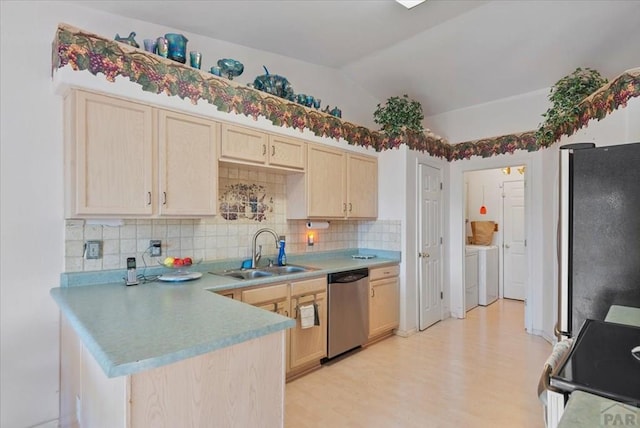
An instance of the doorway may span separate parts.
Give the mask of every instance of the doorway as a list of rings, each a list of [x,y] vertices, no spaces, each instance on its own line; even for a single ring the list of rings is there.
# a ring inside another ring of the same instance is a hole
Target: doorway
[[[526,293],[528,260],[526,242],[525,194],[526,170],[525,165],[511,165],[498,168],[468,171],[464,172],[464,246],[472,242],[471,221],[492,221],[496,224],[490,245],[498,248],[498,271],[499,297],[526,301]],[[473,296],[466,288],[462,290],[462,296]],[[465,308],[474,307],[478,305],[465,301]]]

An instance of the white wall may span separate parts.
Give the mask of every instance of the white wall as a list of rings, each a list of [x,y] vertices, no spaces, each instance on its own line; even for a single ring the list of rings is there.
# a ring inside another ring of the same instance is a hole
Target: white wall
[[[58,285],[64,262],[62,107],[61,97],[53,93],[51,81],[51,45],[58,23],[63,22],[103,36],[111,36],[136,30],[138,43],[147,37],[160,35],[175,30],[81,8],[71,2],[1,1],[0,5],[1,101],[1,277],[1,357],[0,426],[9,428],[35,426],[56,426],[58,414],[58,396],[59,312],[49,293],[49,289]],[[188,47],[203,51],[203,65],[208,68],[216,58],[234,57],[245,62],[245,73],[236,80],[245,83],[262,73],[262,64],[267,65],[271,72],[288,77],[296,92],[305,92],[322,98],[323,104],[340,105],[345,119],[368,126],[373,126],[371,112],[378,102],[362,91],[354,82],[345,80],[337,71],[250,49],[185,33],[190,41]],[[213,16],[210,24],[215,26],[215,20],[229,17]]]

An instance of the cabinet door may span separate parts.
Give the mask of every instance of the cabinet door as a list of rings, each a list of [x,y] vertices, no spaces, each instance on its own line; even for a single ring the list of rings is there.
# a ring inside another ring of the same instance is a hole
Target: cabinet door
[[[308,144],[307,183],[307,211],[309,217],[332,218],[343,218],[346,214],[345,188],[346,184],[346,153],[327,147]]]
[[[153,132],[152,109],[143,105],[105,96],[78,91],[66,99],[67,130],[65,151],[67,180],[67,216],[71,217],[79,215],[151,215],[153,211],[151,198],[153,189]]]
[[[377,175],[378,177],[377,158],[366,156],[361,156],[349,154],[348,159],[347,190],[347,215],[351,218],[373,218],[377,217],[378,200],[377,196],[378,192]]]
[[[289,168],[304,171],[306,156],[306,146],[304,142],[296,139],[273,135],[269,135],[269,165],[271,166]]]
[[[370,282],[369,328],[369,339],[383,333],[387,332],[399,326],[399,282],[397,277]]]
[[[268,135],[265,133],[246,128],[226,124],[222,124],[222,131],[220,148],[220,160],[243,161],[256,164],[266,165],[268,158]]]
[[[216,211],[217,200],[217,164],[216,149],[219,124],[213,121],[169,111],[159,110],[159,151],[160,215],[197,216],[213,215]]]
[[[290,368],[293,369],[314,362],[318,362],[327,355],[327,318],[326,291],[312,295],[300,296],[291,298],[291,308],[296,319],[296,327],[290,330]],[[314,303],[314,300],[318,307],[320,325],[304,329],[301,328],[300,317],[298,308],[301,306]]]

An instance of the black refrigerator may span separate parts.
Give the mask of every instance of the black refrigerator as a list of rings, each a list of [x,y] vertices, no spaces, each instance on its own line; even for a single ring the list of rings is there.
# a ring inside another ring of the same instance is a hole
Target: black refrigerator
[[[558,336],[576,337],[586,319],[603,320],[611,305],[619,305],[640,307],[640,143],[598,147],[591,143],[577,143],[560,147],[560,219],[558,232],[559,276],[558,319],[555,331]]]

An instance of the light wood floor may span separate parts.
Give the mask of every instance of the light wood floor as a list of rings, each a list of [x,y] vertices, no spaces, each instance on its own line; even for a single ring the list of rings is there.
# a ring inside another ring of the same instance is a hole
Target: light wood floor
[[[466,320],[447,319],[424,331],[405,338],[393,336],[286,385],[285,412],[285,426],[291,428],[324,427],[543,427],[542,409],[536,394],[537,382],[543,365],[551,350],[551,345],[540,337],[526,334],[524,330],[524,307],[521,301],[500,300],[488,307],[478,307],[469,312]]]

